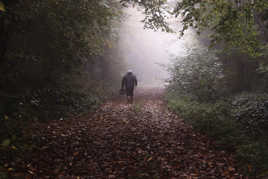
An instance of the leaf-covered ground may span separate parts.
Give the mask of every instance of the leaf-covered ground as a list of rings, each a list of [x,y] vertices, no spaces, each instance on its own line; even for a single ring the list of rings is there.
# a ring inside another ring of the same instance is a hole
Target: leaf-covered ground
[[[124,99],[114,100],[103,105],[95,114],[86,116],[71,120],[64,120],[52,121],[46,124],[34,124],[35,132],[33,138],[38,143],[38,147],[20,163],[22,172],[13,175],[22,176],[26,178],[61,178],[66,179],[73,178],[77,179],[88,178],[123,179],[127,178],[132,179],[146,178],[151,179],[166,178],[170,179],[174,178],[183,179],[201,179],[244,178],[237,171],[234,161],[230,155],[223,151],[217,151],[213,149],[213,143],[204,136],[194,132],[192,128],[185,123],[175,115],[169,112],[160,96],[161,90],[150,90],[150,92],[144,91],[140,91],[137,96],[135,104],[131,105],[127,105]]]

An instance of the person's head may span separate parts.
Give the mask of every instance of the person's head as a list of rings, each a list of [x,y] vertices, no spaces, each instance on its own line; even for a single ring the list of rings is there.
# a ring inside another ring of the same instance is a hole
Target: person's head
[[[130,68],[127,72],[127,74],[132,74],[133,72]]]

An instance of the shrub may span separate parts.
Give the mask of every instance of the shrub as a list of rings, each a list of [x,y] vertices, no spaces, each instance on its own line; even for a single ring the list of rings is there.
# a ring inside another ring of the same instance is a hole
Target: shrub
[[[266,118],[264,102],[267,98],[267,94],[248,94],[244,93],[236,96],[224,101],[218,101],[214,103],[200,103],[188,97],[174,97],[174,95],[169,94],[168,96],[169,108],[177,113],[196,129],[198,131],[211,137],[220,148],[234,151],[242,168],[243,168],[245,172],[252,176],[258,176],[265,175],[268,167],[268,148],[266,130]],[[256,135],[258,134],[264,134],[262,135]]]
[[[268,124],[268,120],[267,115],[268,110],[266,107],[265,109],[265,104],[268,99],[268,94],[244,93],[243,93],[233,97],[232,104],[232,115],[243,127],[246,133],[251,136],[254,137],[262,136],[267,135]]]
[[[268,147],[267,142],[263,141],[248,141],[243,144],[236,147],[236,153],[239,160],[242,165],[245,172],[250,174],[254,176],[258,176],[261,177],[265,175],[266,174],[267,176],[268,162]]]
[[[176,92],[177,95],[184,96],[190,96],[194,99],[201,102],[212,101],[218,98],[224,91],[224,83],[222,83],[223,77],[223,71],[221,62],[219,61],[214,52],[211,52],[207,50],[201,49],[203,50],[194,50],[190,55],[176,59],[173,65],[169,69],[171,77],[168,88],[171,91]]]
[[[191,124],[194,128],[200,132],[205,134],[215,139],[216,143],[220,144],[224,144],[228,149],[240,143],[241,142],[241,138],[246,136],[241,136],[241,131],[240,133],[241,126],[234,121],[230,116],[230,110],[228,102],[221,101],[214,104],[204,103],[199,103],[195,101],[185,100],[179,99],[169,101],[169,106],[172,110],[177,112],[181,117],[185,119],[185,121]]]
[[[167,89],[167,98],[169,107],[183,118],[198,131],[207,135],[214,140],[218,147],[233,150],[241,163],[242,168],[252,176],[265,176],[268,172],[268,98],[268,94],[264,93],[241,93],[234,96],[233,90],[237,91],[256,88],[251,88],[251,82],[246,77],[254,74],[247,71],[244,65],[238,66],[234,65],[235,68],[226,70],[216,57],[214,53],[202,50],[198,51],[194,51],[189,55],[175,61],[174,66],[170,68],[170,72],[171,78]],[[236,71],[237,79],[231,74]],[[235,71],[236,68],[244,70]],[[233,85],[227,87],[228,83]]]

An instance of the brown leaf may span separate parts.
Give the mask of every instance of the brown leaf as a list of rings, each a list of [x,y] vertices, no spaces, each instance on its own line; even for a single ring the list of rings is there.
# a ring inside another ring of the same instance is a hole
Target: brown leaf
[[[151,158],[148,158],[147,162],[148,160],[148,162],[152,160],[153,157],[149,157]]]
[[[114,175],[109,175],[108,179],[109,177],[109,179],[113,179],[117,177]]]
[[[235,171],[235,168],[231,167],[229,167],[228,170],[231,171]]]

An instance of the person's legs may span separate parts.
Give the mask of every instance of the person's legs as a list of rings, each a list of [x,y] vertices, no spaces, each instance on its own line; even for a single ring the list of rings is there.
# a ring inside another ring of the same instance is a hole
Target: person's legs
[[[127,103],[130,103],[130,96],[127,95]]]
[[[132,105],[133,101],[134,89],[134,88],[132,89],[130,89],[130,102]]]
[[[134,95],[130,96],[130,103],[133,104],[133,96]]]
[[[126,89],[127,101],[128,103],[132,104],[133,102],[133,93],[134,89],[132,88],[128,89]]]

